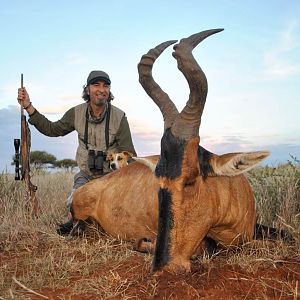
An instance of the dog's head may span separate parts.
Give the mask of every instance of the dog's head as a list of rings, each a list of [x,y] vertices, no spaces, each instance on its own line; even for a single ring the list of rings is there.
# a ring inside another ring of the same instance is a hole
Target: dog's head
[[[133,154],[127,151],[123,151],[119,153],[113,153],[111,152],[107,154],[106,159],[109,163],[110,165],[110,169],[115,170],[119,169],[128,165],[128,161],[132,158]]]

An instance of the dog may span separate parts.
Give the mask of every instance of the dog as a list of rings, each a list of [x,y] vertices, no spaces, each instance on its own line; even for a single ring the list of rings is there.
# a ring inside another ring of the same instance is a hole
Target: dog
[[[132,158],[133,154],[127,151],[123,151],[119,153],[113,153],[111,152],[107,154],[106,159],[109,163],[111,171],[112,170],[117,170],[128,165],[128,163]]]

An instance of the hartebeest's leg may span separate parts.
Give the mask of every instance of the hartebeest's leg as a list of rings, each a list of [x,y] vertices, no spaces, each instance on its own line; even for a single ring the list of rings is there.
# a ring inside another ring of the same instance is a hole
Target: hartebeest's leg
[[[89,216],[87,213],[87,209],[92,209],[90,204],[90,206],[85,204],[85,200],[81,200],[83,201],[78,201],[78,204],[76,204],[76,210],[77,214],[74,213],[74,200],[72,203],[70,209],[71,214],[71,218],[65,223],[63,224],[59,224],[59,228],[57,229],[57,233],[61,235],[77,236],[82,234],[85,230],[85,220],[87,220]]]
[[[204,253],[207,253],[209,257],[210,257],[216,253],[217,247],[217,243],[211,238],[206,236],[203,240],[201,244],[197,247],[193,254],[195,257]],[[139,252],[146,253],[154,254],[156,243],[155,239],[154,241],[148,238],[141,238],[134,241],[133,248],[134,250]]]

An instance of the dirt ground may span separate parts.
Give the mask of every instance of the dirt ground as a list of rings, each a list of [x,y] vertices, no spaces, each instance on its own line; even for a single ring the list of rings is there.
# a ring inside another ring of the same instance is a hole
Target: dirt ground
[[[123,296],[111,297],[107,299],[127,299],[131,298],[144,299],[249,299],[297,299],[297,293],[300,300],[300,261],[291,259],[278,263],[274,266],[269,268],[261,268],[254,274],[246,271],[236,266],[225,266],[218,260],[213,261],[209,266],[204,267],[199,263],[194,263],[191,274],[175,275],[167,273],[156,275],[150,274],[141,281],[137,278],[141,269],[145,268],[143,260],[139,257],[134,255],[112,272],[109,264],[93,276],[102,276],[110,273],[113,279],[122,282],[127,279],[131,283]],[[61,299],[61,295],[68,296],[68,288],[56,291],[43,290],[39,291],[51,299]],[[74,296],[70,299],[101,299],[101,296],[90,294],[83,294]],[[149,294],[149,287],[153,291]],[[32,297],[31,299],[40,299],[38,298]]]
[[[11,282],[11,286],[17,293],[14,297],[11,291],[11,299],[70,299],[74,300],[85,299],[300,299],[300,257],[288,257],[281,259],[255,258],[249,265],[249,261],[243,266],[243,258],[239,257],[236,265],[231,258],[240,254],[221,252],[212,259],[203,257],[194,259],[192,263],[192,271],[187,274],[172,274],[165,272],[155,274],[151,273],[151,254],[142,254],[129,250],[127,256],[122,259],[115,260],[113,257],[98,265],[96,269],[85,275],[76,270],[71,272],[66,284],[62,287],[48,287],[37,289],[31,289],[27,281],[26,287],[20,283]],[[32,259],[31,263],[48,250],[41,244],[33,249],[29,246],[21,252],[0,252],[1,267],[18,265],[17,272],[14,273],[17,278],[23,273],[22,266],[26,267],[25,261]],[[125,250],[123,246],[115,244],[115,255]],[[76,255],[73,262],[85,259],[82,255]],[[0,292],[0,299],[8,299],[2,297]]]

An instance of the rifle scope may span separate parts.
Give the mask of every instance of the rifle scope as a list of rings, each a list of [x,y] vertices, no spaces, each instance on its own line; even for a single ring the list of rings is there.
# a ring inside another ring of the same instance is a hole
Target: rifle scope
[[[14,161],[15,165],[15,180],[20,180],[20,150],[19,152],[20,148],[20,139],[14,139],[15,155]]]

